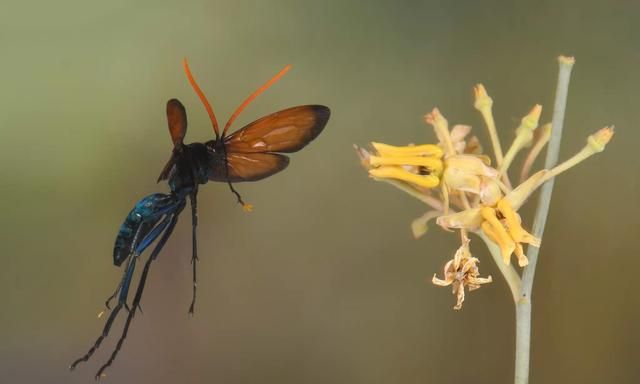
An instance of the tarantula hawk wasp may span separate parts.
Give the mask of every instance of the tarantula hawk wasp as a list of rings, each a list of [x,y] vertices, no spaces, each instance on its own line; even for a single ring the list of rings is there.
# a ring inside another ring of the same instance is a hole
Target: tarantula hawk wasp
[[[227,136],[227,130],[249,103],[283,76],[292,66],[287,66],[248,97],[229,118],[221,134],[212,107],[196,82],[185,59],[182,64],[190,84],[204,105],[212,124],[216,139],[201,143],[184,144],[187,125],[186,109],[178,99],[169,99],[166,109],[169,132],[174,146],[172,154],[157,181],[167,180],[171,194],[155,193],[142,198],[129,213],[119,230],[113,252],[113,260],[116,267],[126,263],[122,279],[114,292],[105,303],[107,309],[111,309],[109,303],[118,296],[118,301],[108,317],[101,334],[86,354],[72,363],[70,369],[89,359],[108,335],[114,321],[123,307],[129,312],[121,335],[109,359],[97,372],[96,379],[102,377],[105,371],[113,362],[121,348],[137,309],[140,309],[140,303],[150,265],[154,261],[172,233],[179,217],[189,198],[191,209],[192,235],[193,294],[189,312],[193,314],[196,296],[197,229],[197,195],[199,185],[212,181],[226,182],[244,209],[250,211],[252,207],[244,202],[232,183],[260,180],[283,170],[289,164],[289,158],[281,153],[297,152],[318,136],[325,126],[330,116],[329,107],[318,105],[306,105],[289,108],[263,117]],[[157,240],[157,244],[144,265],[131,307],[126,303],[135,267],[142,253]]]

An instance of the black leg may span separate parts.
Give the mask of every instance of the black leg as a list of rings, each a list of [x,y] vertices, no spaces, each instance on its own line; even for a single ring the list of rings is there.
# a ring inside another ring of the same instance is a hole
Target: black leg
[[[238,203],[242,205],[243,207],[246,206],[246,205],[242,198],[241,199],[241,195],[236,191],[231,182],[227,181],[229,187],[232,193],[236,196]]]
[[[106,322],[101,335],[97,339],[94,344],[84,356],[74,361],[70,366],[70,370],[73,370],[79,363],[88,361],[88,360],[99,347],[101,343],[108,335],[112,325],[119,312],[125,304],[128,293],[128,283],[127,287],[122,290],[119,301],[112,311]],[[120,286],[122,286],[125,279],[132,274],[135,267],[136,258],[131,257],[121,283]]]
[[[96,380],[100,379],[103,375],[105,370],[112,364],[121,348],[123,343],[126,338],[130,325],[136,313],[135,309],[139,307],[147,276],[151,263],[157,256],[170,236],[177,222],[177,216],[180,211],[172,215],[169,223],[164,233],[146,262],[142,273],[140,279],[132,305],[134,310],[130,311],[126,320],[122,334],[118,341],[116,346],[109,359],[99,370],[96,375]]]
[[[118,294],[122,285],[123,281],[123,279],[122,279],[115,290],[112,295],[107,298],[105,302],[105,307],[109,310],[111,309],[110,304],[110,303]]]
[[[122,286],[127,275],[128,274],[124,273],[122,278],[119,283],[112,295],[108,297],[105,303],[106,308],[109,310],[111,309],[110,304],[110,303],[118,294],[119,293]],[[127,270],[133,258],[130,257],[127,266]]]
[[[163,221],[144,237],[142,241],[138,244],[138,238],[142,229],[142,225],[138,228],[133,240],[128,263],[120,283],[113,295],[106,302],[107,306],[111,299],[120,293],[118,303],[109,316],[106,322],[101,335],[96,340],[94,344],[85,355],[71,363],[70,369],[73,370],[79,363],[88,361],[88,360],[100,346],[102,341],[108,336],[110,329],[118,314],[123,307],[129,312],[131,312],[127,304],[128,293],[136,262],[140,253],[166,228],[170,221],[167,217]]]
[[[189,314],[193,316],[196,297],[197,282],[196,267],[197,263],[199,260],[197,254],[197,240],[196,231],[198,223],[197,208],[197,191],[190,195],[190,199],[192,211],[192,257],[191,261],[193,272],[193,278],[192,282],[193,290],[192,300],[191,304],[189,308]]]

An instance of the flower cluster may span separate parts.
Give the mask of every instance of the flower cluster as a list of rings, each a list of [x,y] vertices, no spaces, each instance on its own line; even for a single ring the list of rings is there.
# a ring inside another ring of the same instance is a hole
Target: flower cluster
[[[605,127],[588,137],[586,146],[570,159],[551,169],[544,169],[529,175],[533,163],[548,141],[552,124],[539,125],[542,109],[542,105],[535,105],[522,119],[520,124],[515,130],[515,137],[504,156],[492,114],[493,101],[482,84],[475,86],[475,107],[482,116],[490,135],[494,161],[483,150],[477,138],[470,135],[472,127],[465,125],[455,125],[450,130],[448,122],[437,108],[425,116],[425,122],[433,127],[438,143],[429,144],[394,146],[373,142],[370,149],[354,146],[363,165],[373,179],[389,183],[424,202],[431,208],[422,216],[414,220],[411,226],[414,235],[417,239],[426,233],[428,221],[435,219],[439,226],[448,230],[456,229],[460,231],[462,244],[453,257],[445,266],[443,280],[434,276],[433,283],[440,286],[451,285],[457,298],[455,309],[460,309],[464,300],[464,289],[477,289],[482,284],[491,282],[491,277],[480,279],[477,264],[478,260],[470,255],[468,233],[474,233],[494,243],[500,250],[500,262],[511,266],[511,256],[515,254],[519,267],[529,264],[523,244],[539,248],[541,240],[523,228],[518,210],[540,185],[596,153],[602,151],[613,135],[613,127]],[[528,147],[529,151],[520,174],[520,183],[513,188],[508,171],[517,154]]]

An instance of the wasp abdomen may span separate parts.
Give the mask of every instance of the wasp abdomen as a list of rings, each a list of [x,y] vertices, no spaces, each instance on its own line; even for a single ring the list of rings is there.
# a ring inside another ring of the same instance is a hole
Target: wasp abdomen
[[[120,228],[115,242],[113,256],[115,266],[120,266],[135,250],[138,245],[155,225],[176,205],[177,200],[171,195],[156,193],[147,196],[140,200],[129,213]]]

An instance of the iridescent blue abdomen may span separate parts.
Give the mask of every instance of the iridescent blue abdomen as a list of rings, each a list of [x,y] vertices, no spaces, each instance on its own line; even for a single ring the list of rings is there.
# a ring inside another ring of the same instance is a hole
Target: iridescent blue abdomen
[[[161,219],[176,206],[178,202],[174,196],[160,193],[156,193],[147,196],[136,203],[135,207],[131,210],[122,224],[119,230],[115,243],[113,255],[115,265],[120,266],[136,248],[138,244]]]

